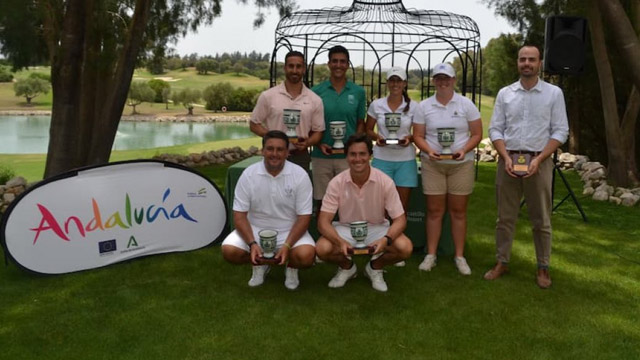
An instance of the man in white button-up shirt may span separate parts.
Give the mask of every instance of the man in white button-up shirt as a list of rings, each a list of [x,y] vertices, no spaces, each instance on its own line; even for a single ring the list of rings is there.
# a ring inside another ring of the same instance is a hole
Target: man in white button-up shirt
[[[519,81],[501,89],[496,97],[493,115],[489,129],[489,135],[500,156],[496,177],[496,194],[498,209],[498,219],[496,227],[497,264],[484,275],[485,279],[494,280],[507,272],[514,232],[522,196],[524,195],[532,227],[538,267],[536,281],[539,287],[548,288],[551,284],[549,273],[549,263],[551,248],[551,186],[554,164],[550,156],[566,141],[568,134],[568,124],[563,94],[561,89],[544,81],[538,77],[541,65],[540,51],[535,46],[524,46],[519,50],[518,61]],[[519,174],[515,171],[511,155],[513,152],[526,155],[531,159],[525,174]]]
[[[276,259],[279,265],[287,265],[285,272],[285,286],[292,290],[299,286],[298,269],[310,267],[315,257],[315,242],[307,231],[312,214],[312,185],[306,171],[299,166],[287,160],[289,144],[287,136],[281,131],[273,130],[264,134],[262,154],[265,160],[247,167],[240,177],[236,186],[233,206],[235,229],[222,243],[222,253],[225,260],[235,264],[253,264],[253,273],[248,285],[253,287],[261,285],[270,265],[260,263],[260,258],[263,254],[259,239],[258,232],[265,229],[277,231]]]

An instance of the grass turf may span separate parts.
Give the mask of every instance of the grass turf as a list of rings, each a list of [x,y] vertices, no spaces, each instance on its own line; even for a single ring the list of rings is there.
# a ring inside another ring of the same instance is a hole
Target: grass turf
[[[166,153],[173,154],[181,154],[200,153],[204,151],[217,150],[224,148],[234,147],[238,146],[244,149],[248,149],[251,145],[260,148],[261,139],[257,137],[243,139],[223,140],[210,142],[149,149],[130,150],[122,151],[113,151],[110,158],[111,162],[136,159],[147,159],[157,155]],[[45,167],[46,159],[46,154],[0,154],[0,163],[8,167],[14,171],[16,175],[22,176],[30,182],[38,181],[42,179]]]
[[[470,203],[466,257],[474,273],[467,278],[458,274],[451,258],[440,258],[437,267],[427,274],[416,270],[422,256],[415,253],[404,268],[390,267],[385,275],[390,291],[378,294],[361,274],[341,289],[329,289],[326,285],[336,268],[325,263],[300,272],[301,287],[292,293],[283,287],[283,268],[273,269],[262,287],[248,288],[249,266],[234,266],[223,262],[218,245],[191,252],[154,256],[94,270],[60,276],[38,276],[21,271],[13,264],[0,270],[0,338],[3,344],[0,358],[94,359],[101,358],[136,359],[308,359],[312,358],[357,359],[496,359],[637,359],[640,355],[640,282],[640,231],[637,225],[640,208],[625,208],[588,199],[580,199],[591,222],[583,223],[572,202],[563,204],[553,215],[554,239],[551,273],[554,283],[550,290],[539,290],[535,284],[535,258],[528,221],[519,221],[509,274],[491,283],[482,279],[483,272],[493,265],[495,205],[493,187],[495,164],[481,164],[480,176]],[[224,176],[224,168],[212,167],[203,169],[216,180]],[[580,189],[578,177],[572,172],[566,172],[574,190]],[[557,198],[566,191],[558,181]],[[356,260],[362,271],[365,259]],[[520,216],[526,219],[526,206]]]

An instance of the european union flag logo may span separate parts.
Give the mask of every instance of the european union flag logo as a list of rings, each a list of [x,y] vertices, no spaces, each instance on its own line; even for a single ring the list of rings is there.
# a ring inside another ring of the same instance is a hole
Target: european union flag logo
[[[117,249],[116,241],[117,240],[114,239],[110,240],[102,241],[98,243],[99,247],[99,253],[101,254],[116,251]]]

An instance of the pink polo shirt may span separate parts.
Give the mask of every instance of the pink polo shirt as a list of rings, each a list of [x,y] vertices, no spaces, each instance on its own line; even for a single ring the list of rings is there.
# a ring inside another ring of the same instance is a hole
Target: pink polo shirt
[[[320,132],[325,130],[324,113],[323,104],[321,98],[310,90],[303,84],[302,93],[294,99],[287,93],[284,82],[279,85],[273,87],[261,93],[251,116],[251,122],[262,124],[267,130],[280,130],[286,133],[287,129],[283,121],[283,109],[297,109],[301,110],[300,117],[300,125],[295,129],[298,136],[304,138],[308,138],[311,131]]]
[[[385,222],[385,209],[392,220],[405,213],[393,180],[378,169],[372,167],[369,178],[361,188],[352,182],[349,168],[335,176],[329,183],[322,204],[321,211],[332,213],[338,212],[340,223],[347,224],[352,222],[365,220],[372,224],[381,224]]]

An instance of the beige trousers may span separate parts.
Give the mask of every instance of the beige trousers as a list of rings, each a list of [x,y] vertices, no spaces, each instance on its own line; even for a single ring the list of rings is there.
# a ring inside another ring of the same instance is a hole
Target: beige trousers
[[[515,228],[519,213],[521,201],[523,194],[532,229],[538,267],[545,268],[549,266],[552,234],[551,221],[552,202],[551,195],[551,187],[554,164],[551,158],[547,158],[540,166],[536,174],[528,178],[513,178],[504,171],[504,161],[499,159],[496,177],[496,197],[498,212],[498,218],[496,228],[496,235],[497,261],[504,263],[509,263]]]

